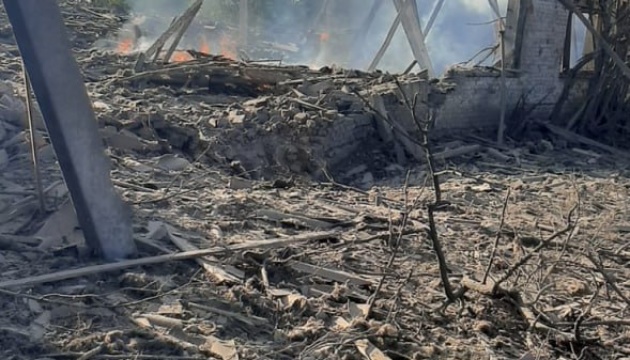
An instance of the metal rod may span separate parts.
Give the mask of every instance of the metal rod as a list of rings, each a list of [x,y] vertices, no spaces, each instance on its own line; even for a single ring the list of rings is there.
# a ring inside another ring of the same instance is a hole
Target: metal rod
[[[23,76],[25,88],[26,104],[26,112],[29,130],[31,153],[32,161],[34,169],[34,176],[41,214],[45,214],[46,210],[45,199],[42,182],[38,156],[38,152],[36,140],[36,131],[33,116],[33,107],[31,83],[24,63],[22,60]]]

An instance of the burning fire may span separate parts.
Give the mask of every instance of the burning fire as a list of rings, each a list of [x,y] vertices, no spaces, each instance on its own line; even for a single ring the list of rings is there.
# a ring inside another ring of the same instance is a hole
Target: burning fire
[[[324,32],[320,34],[320,42],[328,42],[330,39],[330,34],[326,32]]]
[[[130,38],[123,38],[118,44],[117,48],[117,52],[122,55],[128,55],[133,51],[134,45],[134,40]]]
[[[210,55],[211,54],[211,50],[209,45],[204,35],[200,37],[199,52],[206,55]]]
[[[177,63],[190,61],[195,59],[194,58],[189,52],[185,51],[175,51],[171,57],[169,62]]]
[[[229,35],[225,34],[219,38],[216,49],[218,49],[221,56],[228,59],[233,60],[237,59],[237,44]],[[129,55],[135,50],[137,45],[135,40],[131,37],[124,37],[117,43],[116,52],[121,55]],[[172,63],[180,63],[195,60],[195,56],[188,51],[182,50],[176,50],[172,55],[168,61]],[[197,52],[207,55],[212,55],[211,47],[205,35],[200,35],[198,39]]]
[[[219,41],[220,49],[220,55],[228,59],[235,60],[237,57],[237,47],[235,42],[231,40],[229,36],[225,35],[222,35]]]

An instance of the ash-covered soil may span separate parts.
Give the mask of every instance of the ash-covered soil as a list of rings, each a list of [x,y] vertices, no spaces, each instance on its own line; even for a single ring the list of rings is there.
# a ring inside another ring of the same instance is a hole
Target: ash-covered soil
[[[159,263],[26,286],[12,286],[10,281],[101,264],[100,260],[89,257],[40,116],[37,141],[48,212],[39,213],[22,102],[24,93],[19,55],[4,13],[0,37],[2,88],[0,130],[0,355],[4,359],[560,359],[621,359],[630,357],[627,315],[630,293],[627,156],[606,154],[547,138],[502,149],[480,139],[444,139],[434,143],[443,199],[450,205],[435,212],[435,233],[431,230],[428,209],[435,195],[426,164],[399,165],[372,125],[373,117],[356,93],[390,80],[381,75],[330,69],[318,71],[300,67],[273,69],[216,58],[183,65],[168,79],[132,72],[135,56],[120,56],[92,48],[92,44],[120,28],[122,19],[82,2],[62,1],[63,10],[112,163],[112,177],[118,190],[134,210],[134,230],[141,258],[194,249],[217,248],[217,255],[186,261]],[[457,301],[448,302],[431,234],[437,235],[448,266],[444,271]],[[177,78],[183,71],[222,74],[224,81],[181,84]],[[494,291],[479,285],[488,271],[487,284],[501,283]]]

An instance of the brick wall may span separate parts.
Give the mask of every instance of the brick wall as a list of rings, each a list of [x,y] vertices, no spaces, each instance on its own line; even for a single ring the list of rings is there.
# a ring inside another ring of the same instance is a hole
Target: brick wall
[[[519,69],[512,71],[506,80],[507,88],[506,106],[508,116],[524,96],[525,108],[534,108],[531,116],[543,119],[549,117],[564,87],[564,80],[560,75],[568,12],[557,0],[530,0],[525,8],[526,14],[525,30],[523,34]],[[474,129],[492,129],[499,125],[500,114],[501,80],[499,70],[488,68],[470,68],[454,67],[447,71],[438,83],[414,82],[415,90],[425,94],[430,87],[429,99],[436,111],[436,132],[467,131]],[[395,115],[404,124],[409,123],[404,111],[398,103],[388,101],[388,112]],[[587,82],[581,81],[569,98],[568,110],[573,107],[571,103],[580,99]]]

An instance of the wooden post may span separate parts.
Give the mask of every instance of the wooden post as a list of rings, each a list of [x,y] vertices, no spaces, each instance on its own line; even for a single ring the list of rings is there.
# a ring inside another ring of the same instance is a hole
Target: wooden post
[[[573,13],[570,11],[568,16],[566,28],[565,33],[565,40],[563,50],[562,67],[561,71],[566,72],[570,70],[571,66],[571,56],[573,27],[573,23],[572,21],[573,17]]]
[[[434,7],[426,26],[425,25],[424,33],[425,39],[428,38],[429,33],[430,33],[434,23],[441,10],[443,7],[445,0],[438,0],[438,1]]]
[[[504,37],[506,57],[506,61],[510,67],[514,67],[514,57],[516,52],[518,32],[520,8],[522,0],[509,0],[508,2],[505,20],[501,20],[499,29],[505,29]],[[494,54],[496,59],[500,59],[501,57],[499,48]],[[494,5],[492,9],[497,9]],[[500,12],[496,15],[500,17]]]
[[[368,68],[368,72],[374,71],[382,59],[400,25],[401,21],[401,12],[398,12],[397,15],[392,24],[383,43],[379,49],[372,62]],[[440,12],[444,4],[445,0],[438,0],[434,8],[427,24],[424,29],[425,40],[432,28],[436,19]],[[410,66],[406,71],[406,73],[410,72],[412,67],[418,64],[417,60],[414,59]]]
[[[501,61],[501,83],[500,106],[500,119],[497,140],[498,146],[503,146],[504,142],[505,125],[506,105],[507,96],[506,71],[506,62],[505,39],[505,29],[501,29],[500,32]]]
[[[430,78],[435,76],[431,61],[426,46],[424,33],[421,27],[417,4],[416,0],[393,0],[395,6],[398,12],[401,13],[401,23],[406,34],[415,59],[423,70],[426,69]]]

